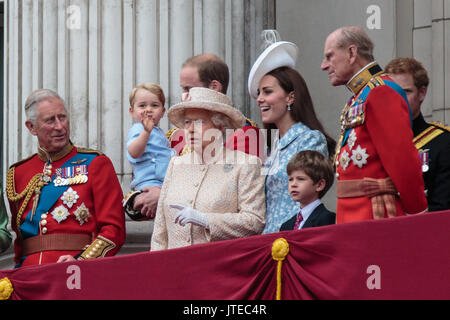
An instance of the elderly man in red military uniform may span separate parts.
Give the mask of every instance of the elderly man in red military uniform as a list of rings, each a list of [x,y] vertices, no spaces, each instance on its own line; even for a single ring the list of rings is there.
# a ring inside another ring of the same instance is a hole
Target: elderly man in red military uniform
[[[94,258],[114,255],[125,241],[125,223],[122,205],[122,191],[113,166],[109,158],[99,152],[75,147],[70,141],[70,125],[68,113],[63,101],[55,92],[45,89],[33,91],[25,103],[26,120],[25,124],[31,134],[38,138],[38,153],[11,166],[7,176],[7,194],[12,214],[12,226],[17,235],[15,242],[15,261],[18,267],[39,264]]]
[[[341,132],[335,156],[337,183],[337,223],[374,219],[426,212],[427,204],[418,153],[412,142],[411,118],[405,93],[402,89],[383,73],[383,71],[373,57],[373,43],[364,31],[359,27],[350,26],[338,29],[329,35],[325,43],[324,56],[321,69],[328,72],[330,81],[333,86],[345,85],[354,94],[344,108],[341,117]]]

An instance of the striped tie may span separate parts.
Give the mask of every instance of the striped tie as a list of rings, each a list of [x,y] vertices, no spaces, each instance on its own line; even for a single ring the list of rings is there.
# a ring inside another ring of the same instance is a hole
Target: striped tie
[[[300,223],[303,221],[303,217],[301,213],[301,211],[299,211],[298,215],[297,213],[297,218],[294,226],[294,230],[298,230],[299,228]]]

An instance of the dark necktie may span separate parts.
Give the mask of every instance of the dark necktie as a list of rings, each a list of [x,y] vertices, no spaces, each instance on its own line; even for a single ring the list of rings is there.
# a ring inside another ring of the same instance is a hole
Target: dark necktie
[[[294,226],[294,230],[298,230],[300,224],[303,220],[303,217],[300,210],[298,214],[297,213],[297,218]]]

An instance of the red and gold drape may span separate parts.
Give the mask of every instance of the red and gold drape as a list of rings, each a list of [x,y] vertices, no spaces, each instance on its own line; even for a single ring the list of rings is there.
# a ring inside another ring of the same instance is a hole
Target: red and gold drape
[[[264,299],[271,300],[278,298],[285,299],[450,299],[450,257],[447,250],[450,240],[450,211],[421,215],[352,223],[271,234],[157,252],[149,252],[69,263],[25,267],[18,269],[0,271],[0,296],[11,299],[160,299],[180,300]],[[288,249],[275,240],[284,238]],[[281,253],[285,258],[278,258]]]

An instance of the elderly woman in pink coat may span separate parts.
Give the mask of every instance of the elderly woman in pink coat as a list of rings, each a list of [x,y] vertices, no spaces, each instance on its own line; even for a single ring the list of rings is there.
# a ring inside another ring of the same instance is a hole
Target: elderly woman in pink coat
[[[239,151],[225,149],[224,143],[228,129],[242,128],[245,122],[245,116],[233,107],[230,99],[221,93],[205,88],[191,88],[187,100],[171,107],[168,112],[168,117],[171,123],[180,128],[184,128],[187,140],[192,152],[172,159],[168,167],[158,204],[151,244],[151,251],[182,247],[196,244],[242,237],[260,234],[265,224],[265,208],[264,177],[261,173],[261,162],[259,158]]]

